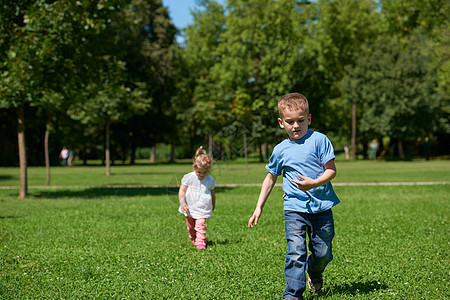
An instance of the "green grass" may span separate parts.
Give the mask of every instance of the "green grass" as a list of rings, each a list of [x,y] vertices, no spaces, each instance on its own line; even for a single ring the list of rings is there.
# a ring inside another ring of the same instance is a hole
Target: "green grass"
[[[105,176],[105,166],[95,166],[51,167],[51,186],[126,186],[152,185],[165,186],[174,186],[178,185],[183,175],[192,170],[191,161],[182,161],[182,163],[172,164],[143,164],[132,166],[124,165],[111,166],[111,176]],[[337,160],[338,176],[332,181],[337,183],[350,182],[416,182],[429,181],[450,182],[450,160],[442,160],[402,162],[368,161],[361,161],[351,162]],[[250,184],[260,184],[266,175],[265,164],[253,162],[248,164],[248,175],[242,162],[225,162],[214,163],[211,175],[215,177],[218,184],[229,184],[233,183]],[[0,186],[19,186],[19,168],[0,168]],[[45,167],[28,167],[28,186],[44,186],[46,181]]]
[[[217,187],[217,208],[207,225],[208,247],[207,251],[199,251],[189,242],[183,216],[177,212],[177,189],[167,186],[173,178],[189,171],[190,165],[173,165],[118,167],[113,168],[113,176],[105,179],[103,167],[52,168],[55,185],[73,185],[66,188],[30,188],[28,199],[22,200],[17,199],[17,189],[0,189],[0,299],[108,299],[112,298],[155,299],[280,299],[285,286],[283,271],[286,248],[283,220],[282,191],[279,186],[274,189],[257,227],[250,230],[246,225],[256,203],[259,187]],[[336,186],[335,189],[342,202],[334,210],[336,233],[333,246],[334,259],[326,269],[324,289],[318,296],[306,291],[306,299],[449,299],[449,184],[425,186]],[[339,163],[339,176],[349,181],[357,181],[348,172],[354,170],[362,181],[388,173],[392,181],[408,181],[410,172],[424,169],[420,181],[449,180],[447,160],[437,164],[433,162],[389,163],[373,162]],[[230,165],[214,173],[218,181],[241,183],[247,178],[242,166]],[[249,182],[260,182],[265,173],[262,164],[250,164]],[[100,188],[105,185],[158,184],[164,186],[152,188]],[[0,175],[0,185],[13,185],[7,175]],[[44,168],[31,168],[30,181]],[[0,174],[9,174],[11,170],[0,168]],[[78,184],[92,187],[75,188]]]

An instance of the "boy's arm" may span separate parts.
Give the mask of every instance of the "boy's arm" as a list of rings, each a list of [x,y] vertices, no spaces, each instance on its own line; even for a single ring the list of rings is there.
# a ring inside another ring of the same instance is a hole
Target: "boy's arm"
[[[263,182],[258,200],[255,210],[252,216],[249,220],[248,225],[249,228],[253,228],[253,225],[257,225],[262,212],[262,210],[268,197],[270,194],[272,189],[276,182],[278,177],[277,176],[270,173],[268,173]]]
[[[216,190],[212,189],[209,191],[211,192],[212,200],[212,207],[214,211],[215,209],[215,191]]]
[[[178,195],[180,206],[181,211],[184,213],[189,212],[189,208],[185,199],[186,192],[188,188],[189,187],[181,183]]]
[[[298,177],[303,180],[301,181],[297,179],[293,179],[292,182],[296,183],[298,186],[298,188],[304,191],[310,190],[310,189],[319,187],[320,186],[327,183],[333,179],[336,175],[337,171],[334,161],[334,158],[326,163],[324,167],[325,171],[324,172],[321,176],[316,179],[314,179],[298,174]]]

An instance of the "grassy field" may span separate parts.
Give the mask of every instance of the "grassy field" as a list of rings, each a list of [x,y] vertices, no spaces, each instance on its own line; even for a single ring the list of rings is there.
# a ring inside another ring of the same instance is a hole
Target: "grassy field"
[[[177,186],[184,174],[192,170],[190,159],[176,164],[139,164],[134,166],[124,165],[111,166],[111,176],[105,176],[105,166],[83,166],[63,167],[59,166],[51,168],[51,186],[83,187],[88,186],[140,186],[145,185],[168,186]],[[363,161],[350,162],[337,160],[336,165],[339,172],[333,183],[364,182],[422,182],[427,181],[450,182],[450,160],[415,161],[409,162]],[[213,166],[211,175],[216,178],[217,184],[260,184],[266,175],[265,164],[254,162],[248,164],[248,175],[245,166],[242,162],[216,162]],[[0,168],[0,186],[19,186],[19,168]],[[45,167],[28,167],[28,186],[44,186],[46,181]]]
[[[217,187],[217,208],[207,225],[208,249],[200,252],[189,242],[183,216],[177,212],[177,189],[172,187],[191,166],[187,164],[123,166],[112,167],[113,175],[106,179],[103,167],[52,168],[52,184],[59,188],[30,188],[27,200],[17,200],[17,189],[0,189],[0,299],[126,299],[280,299],[284,288],[283,270],[286,247],[283,222],[282,189],[276,186],[266,206],[260,224],[251,230],[245,227],[256,203],[259,187]],[[333,246],[334,259],[326,269],[324,289],[318,296],[306,291],[305,299],[449,299],[449,184],[432,185],[368,186],[335,186],[342,203],[334,209],[336,235]],[[334,182],[382,182],[449,181],[449,161],[417,162],[337,162],[339,175]],[[213,173],[218,183],[259,183],[265,175],[264,164],[249,164],[249,175],[245,174],[243,164],[217,164]],[[0,167],[0,186],[17,186],[18,170]],[[29,168],[29,185],[43,185],[44,168]],[[135,185],[162,185],[141,188]]]

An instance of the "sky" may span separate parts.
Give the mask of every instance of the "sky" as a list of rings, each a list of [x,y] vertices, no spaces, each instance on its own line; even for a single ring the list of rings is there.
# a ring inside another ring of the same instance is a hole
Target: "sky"
[[[163,5],[168,8],[170,17],[172,18],[174,24],[177,28],[182,29],[193,22],[192,15],[191,17],[190,11],[196,8],[200,8],[196,5],[196,0],[162,0]],[[215,0],[219,3],[223,4],[225,0]]]

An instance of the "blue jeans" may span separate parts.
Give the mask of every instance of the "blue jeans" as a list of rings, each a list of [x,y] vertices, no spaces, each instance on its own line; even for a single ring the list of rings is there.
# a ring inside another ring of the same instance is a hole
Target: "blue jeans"
[[[305,268],[311,279],[320,278],[326,266],[332,259],[332,240],[334,236],[334,224],[332,211],[330,210],[315,214],[304,213],[293,211],[285,211],[285,231],[288,247],[288,251],[286,255],[285,270],[286,289],[282,297],[296,297],[303,300],[302,295],[306,288],[306,279]],[[306,234],[309,238],[308,247],[311,253],[308,257],[307,255]]]

